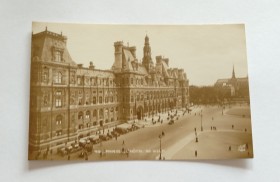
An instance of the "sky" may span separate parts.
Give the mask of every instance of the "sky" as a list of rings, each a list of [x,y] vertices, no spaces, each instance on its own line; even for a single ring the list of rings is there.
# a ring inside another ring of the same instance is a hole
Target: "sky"
[[[119,41],[123,41],[125,45],[136,46],[136,56],[138,60],[142,60],[143,54],[144,39],[147,33],[149,37],[153,61],[155,62],[155,57],[161,55],[169,59],[169,67],[176,68],[183,68],[186,73],[191,85],[203,86],[204,85],[213,85],[217,79],[224,78],[230,78],[232,73],[233,65],[234,65],[236,77],[246,77],[248,73],[246,53],[245,25],[241,24],[209,25],[112,25],[52,23],[40,22],[34,22],[32,26],[32,30],[34,34],[44,31],[46,26],[50,32],[61,33],[67,37],[67,48],[73,60],[78,64],[83,64],[86,68],[91,60],[97,69],[111,69],[114,62],[114,42]]]

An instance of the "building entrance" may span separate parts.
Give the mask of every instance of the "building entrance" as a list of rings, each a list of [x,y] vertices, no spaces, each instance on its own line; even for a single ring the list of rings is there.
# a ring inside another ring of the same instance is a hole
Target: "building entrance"
[[[143,119],[143,107],[142,106],[138,106],[137,111],[137,119],[139,120]]]

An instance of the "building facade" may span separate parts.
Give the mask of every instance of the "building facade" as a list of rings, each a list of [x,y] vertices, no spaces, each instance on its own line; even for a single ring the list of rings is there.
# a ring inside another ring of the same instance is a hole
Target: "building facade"
[[[108,128],[130,120],[141,120],[146,117],[151,117],[155,114],[168,111],[173,108],[178,108],[187,107],[189,96],[188,80],[186,74],[183,69],[173,68],[169,68],[169,59],[161,56],[157,56],[155,65],[151,56],[151,49],[148,36],[145,37],[145,42],[143,50],[143,57],[142,61],[136,59],[136,47],[124,46],[123,42],[115,42],[115,59],[112,68],[107,70],[97,70],[91,61],[89,67],[85,67],[81,64],[76,64],[72,59],[67,49],[67,39],[64,35],[51,32],[46,29],[45,31],[32,35],[31,70],[30,103],[29,151],[36,151],[55,147],[96,133],[96,131]]]
[[[223,92],[223,94],[229,97],[238,98],[249,99],[249,87],[248,76],[246,77],[236,78],[235,73],[234,66],[232,72],[232,77],[227,79],[218,79],[215,84],[214,86],[218,89]]]

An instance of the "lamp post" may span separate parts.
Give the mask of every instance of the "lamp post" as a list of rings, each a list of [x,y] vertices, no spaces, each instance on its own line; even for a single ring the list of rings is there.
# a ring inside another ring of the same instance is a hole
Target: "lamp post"
[[[201,131],[203,131],[202,120],[202,112],[201,115]]]
[[[160,141],[160,154],[159,160],[163,159],[162,158],[161,154],[162,155],[161,142],[162,135],[160,133],[159,137]]]

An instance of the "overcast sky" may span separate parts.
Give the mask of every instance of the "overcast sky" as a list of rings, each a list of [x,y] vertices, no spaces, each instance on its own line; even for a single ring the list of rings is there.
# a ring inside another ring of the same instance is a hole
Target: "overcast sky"
[[[68,38],[67,45],[69,52],[72,58],[76,63],[80,63],[87,67],[92,60],[97,69],[110,69],[114,61],[114,47],[113,45],[115,41],[123,41],[125,45],[136,46],[137,51],[136,55],[139,61],[143,56],[144,38],[146,34],[149,36],[152,53],[152,57],[155,64],[155,56],[161,55],[169,59],[169,67],[183,68],[186,72],[191,85],[212,85],[220,78],[231,78],[232,68],[234,64],[236,77],[246,77],[248,72],[247,68],[246,49],[245,29],[244,25],[239,24],[233,25],[145,25],[102,25],[80,24],[44,23],[33,23],[33,34],[43,31],[47,25],[48,30],[57,33],[61,32]]]

